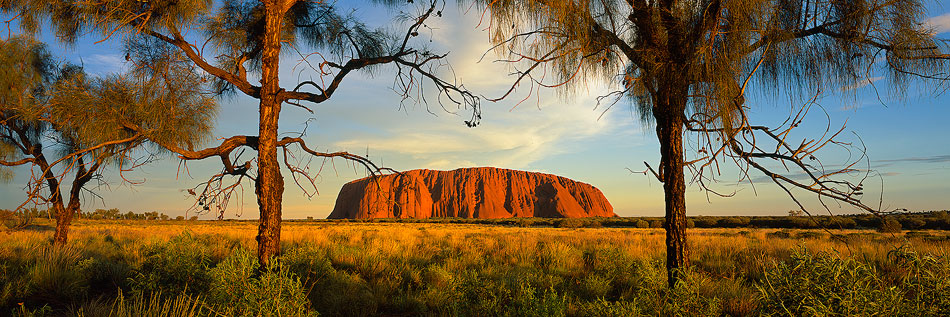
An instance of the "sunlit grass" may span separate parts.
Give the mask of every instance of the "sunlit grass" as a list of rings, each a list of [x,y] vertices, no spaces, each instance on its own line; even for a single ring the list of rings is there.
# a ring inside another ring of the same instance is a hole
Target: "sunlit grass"
[[[248,271],[254,263],[243,260],[254,250],[257,226],[254,222],[112,221],[77,220],[71,235],[69,261],[53,261],[60,267],[71,265],[88,277],[75,277],[70,274],[36,272],[41,257],[52,234],[42,220],[33,229],[0,233],[0,270],[7,274],[39,274],[38,285],[24,287],[22,279],[0,278],[0,309],[7,309],[22,301],[34,308],[48,304],[60,310],[114,299],[120,291],[129,294],[161,292],[173,300],[184,292],[207,307],[229,307],[231,313],[247,314],[264,308],[253,306],[261,292],[280,291],[291,302],[270,304],[297,310],[305,306],[327,315],[424,314],[474,315],[521,314],[615,315],[656,314],[738,315],[762,313],[761,303],[773,305],[785,295],[761,289],[782,264],[804,254],[856,261],[862,279],[880,282],[881,289],[900,284],[908,275],[894,255],[910,253],[937,258],[939,266],[921,271],[930,274],[946,274],[950,245],[947,231],[917,231],[909,233],[885,234],[867,230],[689,229],[692,269],[688,287],[670,293],[665,287],[665,237],[663,229],[617,228],[559,228],[430,223],[284,222],[281,273],[241,285],[243,300],[223,297],[213,291],[234,286],[220,281],[248,279],[221,270],[222,264]],[[42,280],[75,282],[67,299],[43,288]],[[817,261],[823,265],[850,265],[845,262]],[[30,288],[33,294],[15,288]]]

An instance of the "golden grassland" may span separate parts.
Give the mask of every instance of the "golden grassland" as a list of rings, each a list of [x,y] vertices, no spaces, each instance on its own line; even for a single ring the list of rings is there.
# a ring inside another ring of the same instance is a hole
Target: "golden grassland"
[[[309,222],[285,222],[282,231],[283,253],[279,270],[290,284],[279,282],[270,290],[298,290],[303,295],[277,298],[273,306],[331,315],[642,315],[664,314],[717,315],[781,314],[794,301],[800,312],[857,314],[898,313],[943,314],[950,305],[914,292],[903,292],[910,274],[928,274],[933,280],[913,280],[936,291],[950,291],[946,284],[934,280],[947,280],[950,237],[947,231],[919,231],[891,234],[862,230],[689,229],[690,259],[693,265],[688,285],[673,291],[665,289],[665,235],[663,229],[518,227],[470,224]],[[257,315],[267,307],[240,308],[233,297],[243,297],[248,303],[268,291],[263,277],[247,274],[247,279],[260,278],[253,291],[228,289],[222,296],[220,283],[237,278],[221,270],[246,271],[251,265],[257,227],[253,221],[140,221],[78,220],[72,228],[70,237],[77,263],[87,260],[100,280],[85,281],[70,300],[86,304],[66,303],[49,295],[0,290],[0,309],[18,308],[9,301],[23,301],[51,312],[103,311],[121,308],[121,301],[109,302],[123,292],[181,294],[197,298],[209,312],[229,308],[229,314]],[[0,232],[0,265],[9,273],[19,270],[31,275],[29,264],[16,269],[16,263],[40,263],[22,259],[29,250],[43,247],[51,237],[50,224],[41,222],[28,230]],[[793,293],[797,283],[812,283],[847,295],[844,299],[822,293],[803,297]],[[918,308],[875,308],[864,301],[882,301],[881,296],[900,303],[916,298]],[[908,272],[908,253],[915,262],[924,259],[935,265]],[[791,275],[802,276],[805,280],[786,280]],[[149,297],[141,294],[136,300],[148,302]],[[855,289],[857,281],[868,284]]]

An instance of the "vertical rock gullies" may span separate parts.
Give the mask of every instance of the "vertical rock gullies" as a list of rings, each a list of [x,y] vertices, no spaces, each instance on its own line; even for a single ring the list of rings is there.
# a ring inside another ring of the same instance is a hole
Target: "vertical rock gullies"
[[[598,216],[609,217],[616,216],[611,205],[600,191],[594,186],[555,175],[487,167],[457,169],[452,171],[440,171],[421,169],[395,174],[356,180],[342,186],[333,211],[327,218],[418,218],[441,217],[484,218],[529,217],[581,217]]]

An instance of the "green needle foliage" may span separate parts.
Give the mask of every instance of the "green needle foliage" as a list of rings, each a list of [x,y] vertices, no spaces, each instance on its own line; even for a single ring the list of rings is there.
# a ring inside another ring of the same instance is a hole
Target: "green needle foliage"
[[[578,0],[556,1],[530,0],[475,0],[487,12],[493,45],[515,67],[516,81],[505,97],[521,82],[557,88],[569,93],[585,87],[590,80],[612,83],[619,88],[607,97],[629,97],[644,123],[655,125],[661,148],[661,162],[656,177],[664,183],[670,286],[675,285],[675,271],[687,266],[684,168],[693,168],[702,187],[711,179],[721,160],[737,162],[742,170],[759,170],[788,192],[790,188],[845,202],[866,211],[879,212],[859,201],[863,186],[831,177],[855,171],[849,168],[828,172],[814,167],[815,152],[835,140],[837,133],[800,145],[785,143],[787,133],[801,123],[802,116],[792,116],[787,126],[769,128],[748,123],[746,96],[750,88],[772,97],[787,93],[794,100],[831,89],[836,90],[871,82],[872,77],[883,76],[894,94],[902,95],[911,79],[922,79],[929,84],[946,85],[950,69],[948,46],[921,23],[926,14],[920,0],[666,0],[656,1]],[[697,162],[684,161],[683,130],[698,132]],[[810,178],[804,182],[793,180],[785,170],[774,172],[761,163],[779,161]],[[543,81],[542,70],[555,80]]]
[[[0,110],[0,117],[3,121],[3,134],[8,137],[0,138],[0,159],[4,160],[17,158],[20,150],[17,146],[17,139],[12,137],[11,132],[7,127],[16,126],[22,130],[22,141],[33,143],[39,143],[43,132],[49,125],[39,120],[40,113],[38,104],[42,104],[46,94],[46,84],[53,79],[55,70],[51,56],[42,46],[26,38],[13,38],[6,41],[0,42],[0,65],[5,65],[0,70],[0,102],[3,106]],[[12,179],[12,171],[4,167],[11,164],[3,164],[0,168],[0,179],[8,181]]]
[[[66,243],[69,223],[81,206],[80,198],[86,185],[100,178],[102,169],[112,166],[122,173],[146,163],[165,151],[149,139],[192,149],[209,135],[216,104],[209,93],[200,89],[200,79],[190,70],[170,61],[153,63],[152,68],[162,68],[162,76],[154,76],[146,71],[135,71],[128,74],[94,78],[87,76],[80,67],[68,64],[60,66],[47,51],[43,44],[26,37],[14,37],[0,42],[0,84],[4,88],[0,96],[0,166],[28,166],[33,172],[26,185],[27,197],[21,207],[30,204],[48,204],[57,218],[54,244]],[[66,186],[67,176],[72,176],[70,184]],[[4,170],[8,180],[11,170]],[[62,193],[68,189],[68,197]]]
[[[261,268],[266,268],[269,258],[279,253],[281,205],[284,186],[281,165],[289,170],[298,185],[305,184],[304,191],[315,192],[315,175],[307,174],[308,168],[288,161],[288,150],[319,157],[348,159],[363,165],[373,174],[384,171],[364,157],[344,152],[326,153],[309,149],[302,137],[278,139],[278,124],[283,104],[288,104],[314,112],[303,103],[318,104],[329,100],[347,76],[360,71],[371,73],[384,65],[395,68],[394,90],[406,101],[426,102],[421,88],[430,87],[438,92],[439,106],[448,109],[443,103],[473,109],[472,118],[465,123],[473,127],[479,120],[479,99],[453,80],[442,79],[436,72],[445,65],[445,54],[431,53],[416,37],[427,27],[426,20],[440,16],[445,1],[429,0],[409,7],[403,23],[394,29],[370,28],[350,14],[345,14],[333,2],[294,0],[226,0],[218,2],[207,0],[106,0],[12,1],[0,0],[0,11],[17,16],[22,30],[35,33],[46,25],[65,42],[74,43],[82,34],[96,34],[100,39],[120,38],[127,43],[126,55],[140,67],[150,67],[154,60],[183,60],[211,78],[210,87],[218,94],[240,93],[260,100],[257,135],[228,137],[217,147],[195,150],[170,143],[171,136],[155,136],[135,126],[125,125],[131,131],[149,134],[152,141],[179,154],[182,159],[197,160],[214,157],[223,161],[223,171],[194,189],[200,211],[218,210],[220,218],[235,188],[245,179],[253,180],[261,216],[258,253]],[[303,77],[295,87],[281,87],[278,76],[282,57],[293,56],[309,67],[310,78]],[[257,150],[257,159],[237,162],[243,149]],[[404,5],[403,1],[380,0],[372,2],[389,7]],[[175,78],[181,75],[156,72],[149,76]],[[105,94],[109,85],[96,84]],[[152,124],[175,118],[156,118]],[[135,104],[151,105],[151,101],[141,100]],[[259,75],[259,81],[248,79],[249,75]],[[279,161],[278,152],[283,153],[283,162]]]

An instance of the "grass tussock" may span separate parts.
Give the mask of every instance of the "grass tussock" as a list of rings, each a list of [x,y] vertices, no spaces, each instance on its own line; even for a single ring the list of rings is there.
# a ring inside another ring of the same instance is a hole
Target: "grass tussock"
[[[641,316],[668,315],[713,316],[778,315],[917,315],[938,316],[950,314],[950,265],[947,232],[923,230],[897,235],[868,230],[838,230],[832,231],[776,229],[690,229],[692,267],[682,284],[671,290],[666,287],[662,228],[601,228],[589,224],[548,227],[422,223],[287,223],[284,229],[283,255],[268,268],[259,268],[253,252],[256,225],[244,222],[150,222],[146,227],[135,221],[80,221],[67,248],[49,247],[49,231],[23,230],[0,233],[0,315],[37,316],[79,315],[92,316],[300,316],[304,315],[359,316],[390,315],[531,316]]]

